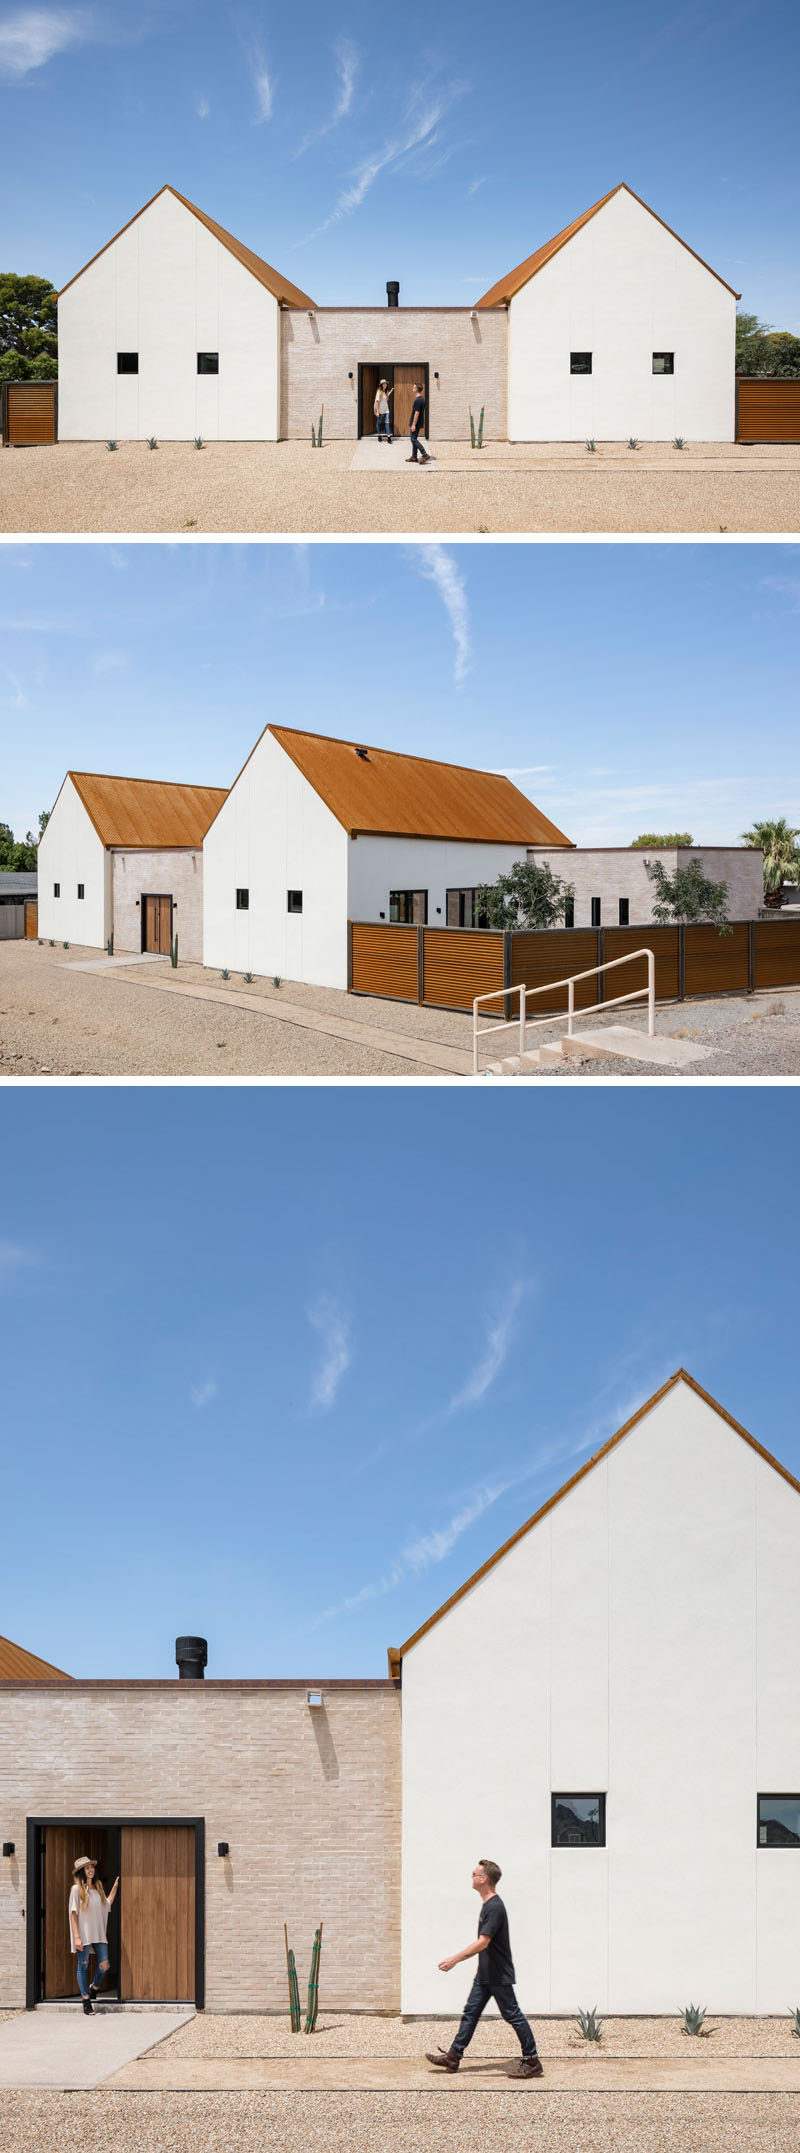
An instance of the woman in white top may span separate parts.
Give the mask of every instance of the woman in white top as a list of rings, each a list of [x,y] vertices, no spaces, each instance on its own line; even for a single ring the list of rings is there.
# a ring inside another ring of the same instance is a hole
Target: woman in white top
[[[109,1963],[106,1935],[108,1912],[116,1897],[119,1885],[118,1876],[107,1898],[100,1878],[95,1882],[97,1864],[89,1857],[78,1857],[73,1866],[73,1881],[68,1904],[71,1949],[77,1960],[77,1977],[85,2014],[92,2014],[94,2001],[108,1971]],[[90,1984],[88,1976],[89,1955],[93,1948],[96,1956],[95,1980]]]
[[[392,440],[390,409],[389,398],[393,393],[393,389],[389,391],[386,379],[382,379],[379,383],[374,402],[374,412],[376,420],[376,432],[379,441],[385,435],[388,440]]]

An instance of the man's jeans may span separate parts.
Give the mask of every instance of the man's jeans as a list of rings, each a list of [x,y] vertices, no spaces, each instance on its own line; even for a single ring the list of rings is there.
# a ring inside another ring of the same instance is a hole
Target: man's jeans
[[[473,2035],[482,2013],[491,1999],[495,2001],[503,2019],[512,2026],[518,2037],[524,2055],[533,2057],[537,2054],[535,2038],[517,2000],[511,1980],[484,1981],[477,1973],[467,2000],[459,2028],[452,2045],[455,2052],[462,2056]]]
[[[418,456],[422,456],[423,460],[427,460],[427,451],[424,445],[422,435],[422,429],[410,433],[411,452],[412,460],[418,460]]]

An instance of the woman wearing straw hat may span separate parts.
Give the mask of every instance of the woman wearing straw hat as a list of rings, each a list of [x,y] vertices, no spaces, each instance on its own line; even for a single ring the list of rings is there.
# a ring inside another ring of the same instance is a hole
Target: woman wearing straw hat
[[[97,1865],[91,1857],[78,1857],[73,1865],[73,1881],[68,1905],[71,1948],[77,1960],[77,1977],[85,2014],[92,2014],[94,2001],[108,1971],[109,1963],[106,1936],[108,1913],[115,1900],[119,1886],[119,1876],[107,1897],[97,1872]],[[88,1976],[89,1955],[93,1949],[96,1957],[95,1979],[90,1983]]]
[[[387,380],[383,377],[379,382],[374,401],[374,411],[376,422],[376,433],[379,441],[385,437],[390,443],[392,438],[390,404],[389,399],[394,393],[394,389],[389,389]]]

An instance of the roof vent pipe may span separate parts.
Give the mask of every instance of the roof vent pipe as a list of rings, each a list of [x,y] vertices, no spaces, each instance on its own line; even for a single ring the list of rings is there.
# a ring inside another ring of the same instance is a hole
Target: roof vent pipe
[[[204,1638],[196,1636],[178,1636],[175,1642],[175,1655],[180,1680],[203,1680],[207,1659],[207,1642]]]
[[[398,308],[399,304],[399,291],[400,287],[398,281],[387,281],[386,285],[387,297],[387,303],[389,308]]]

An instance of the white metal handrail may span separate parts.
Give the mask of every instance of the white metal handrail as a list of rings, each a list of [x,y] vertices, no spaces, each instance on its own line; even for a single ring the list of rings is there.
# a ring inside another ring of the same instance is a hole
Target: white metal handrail
[[[519,1052],[525,1052],[526,1025],[531,1022],[535,1025],[551,1024],[563,1018],[564,1012],[557,1012],[548,1017],[530,1020],[527,1015],[527,999],[567,987],[567,1036],[572,1036],[574,1028],[574,988],[577,983],[644,958],[647,962],[647,985],[626,994],[617,995],[580,1010],[581,1020],[588,1015],[648,996],[648,1036],[655,1036],[655,974],[654,953],[649,949],[642,948],[617,959],[613,959],[566,978],[531,988],[524,985],[502,988],[475,997],[473,1001],[473,1074],[479,1074],[479,1038],[490,1034],[495,1037],[499,1031],[519,1029]],[[520,997],[519,1016],[508,1020],[495,1020],[491,1026],[478,1027],[479,1005],[516,995]]]

